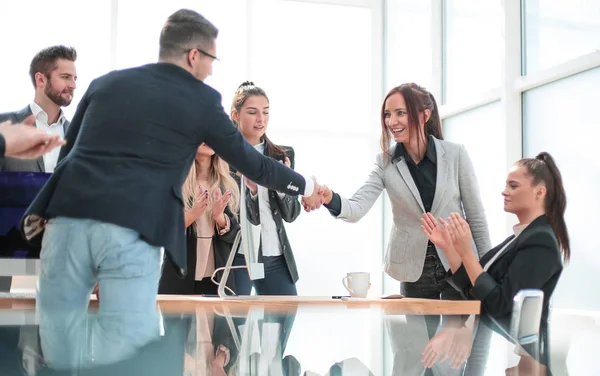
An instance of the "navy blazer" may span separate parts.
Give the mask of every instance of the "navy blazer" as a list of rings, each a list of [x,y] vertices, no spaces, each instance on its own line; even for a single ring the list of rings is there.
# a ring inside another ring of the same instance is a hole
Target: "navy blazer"
[[[31,242],[39,242],[41,237],[35,229],[43,229],[38,217],[45,219],[61,216],[65,217],[91,219],[114,224],[137,231],[151,245],[165,247],[167,256],[180,276],[186,275],[186,241],[182,187],[200,144],[206,142],[219,156],[258,184],[294,195],[304,193],[305,181],[303,177],[275,160],[264,156],[249,145],[232,123],[221,104],[221,95],[179,66],[167,63],[155,63],[134,68],[111,72],[93,81],[81,100],[66,136],[67,143],[61,150],[62,160],[45,186],[25,213],[22,230]]]
[[[549,301],[552,295],[562,271],[563,267],[560,250],[556,236],[550,224],[546,215],[542,215],[529,224],[523,231],[494,262],[489,269],[478,277],[473,286],[463,265],[450,277],[449,282],[462,292],[467,298],[480,300],[482,304],[482,314],[490,315],[504,326],[509,327],[514,296],[522,289],[541,289],[544,293],[544,301],[542,315],[542,321],[546,320],[548,316]],[[512,239],[513,235],[485,254],[479,262],[483,266]]]

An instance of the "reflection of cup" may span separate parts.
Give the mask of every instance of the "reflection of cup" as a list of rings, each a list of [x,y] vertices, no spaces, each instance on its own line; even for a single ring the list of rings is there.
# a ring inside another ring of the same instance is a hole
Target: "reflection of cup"
[[[349,292],[352,297],[357,297],[364,298],[366,297],[371,285],[370,282],[370,274],[366,272],[349,272],[342,280],[342,282],[347,291]]]

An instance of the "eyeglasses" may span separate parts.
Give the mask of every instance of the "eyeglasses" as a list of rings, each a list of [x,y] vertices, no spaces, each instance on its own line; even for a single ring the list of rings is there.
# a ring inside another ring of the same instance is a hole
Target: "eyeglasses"
[[[220,61],[220,59],[213,55],[207,52],[202,49],[198,48],[193,48],[185,50],[186,53],[188,53],[193,50],[195,49],[196,50],[200,53],[204,55],[213,59],[213,60]]]

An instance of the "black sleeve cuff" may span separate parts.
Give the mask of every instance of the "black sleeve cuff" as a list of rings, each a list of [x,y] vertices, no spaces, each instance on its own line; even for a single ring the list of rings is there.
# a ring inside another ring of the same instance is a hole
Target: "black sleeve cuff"
[[[3,136],[1,134],[0,137],[0,158],[3,158],[5,155],[5,140]]]
[[[460,291],[465,291],[469,287],[470,283],[470,279],[463,264],[455,273],[448,272],[449,276],[447,279],[450,284],[456,289]]]
[[[472,290],[472,295],[479,300],[484,301],[487,297],[494,289],[497,285],[497,283],[487,272],[483,272],[476,280]]]
[[[333,192],[332,201],[328,204],[323,205],[329,210],[330,214],[336,217],[340,215],[341,211],[341,199],[338,193]]]

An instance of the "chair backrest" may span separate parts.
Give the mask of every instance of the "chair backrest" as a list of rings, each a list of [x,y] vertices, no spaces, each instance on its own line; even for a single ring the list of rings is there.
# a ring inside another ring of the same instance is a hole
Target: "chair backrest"
[[[544,295],[543,291],[536,289],[525,289],[519,291],[513,299],[513,308],[510,329],[510,336],[517,341],[520,345],[530,344],[539,340],[539,335]]]

